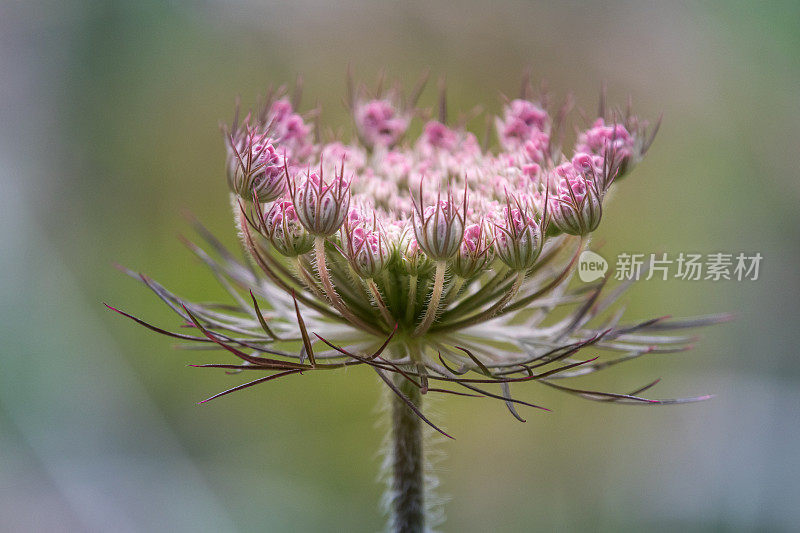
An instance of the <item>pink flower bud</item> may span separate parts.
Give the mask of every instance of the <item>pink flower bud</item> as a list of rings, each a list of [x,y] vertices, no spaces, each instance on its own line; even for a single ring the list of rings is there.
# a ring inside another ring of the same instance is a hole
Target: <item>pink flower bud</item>
[[[535,163],[529,163],[531,164],[526,164],[522,166],[522,172],[524,176],[531,180],[535,180],[539,177],[541,170],[541,166]]]
[[[292,114],[276,125],[276,129],[281,147],[286,148],[286,154],[292,161],[304,161],[313,151],[313,144],[309,141],[310,128],[299,114]]]
[[[455,257],[453,263],[453,267],[456,274],[463,278],[470,278],[479,272],[491,262],[492,258],[492,247],[491,242],[487,244],[484,226],[481,224],[471,224],[465,228],[462,242],[459,249],[459,253]]]
[[[529,213],[530,209],[519,201],[515,201],[503,209],[504,220],[495,224],[494,229],[495,236],[494,245],[498,258],[513,270],[527,270],[533,266],[541,252],[544,240],[544,233],[542,227]]]
[[[300,184],[292,188],[291,193],[293,202],[299,219],[302,224],[312,235],[326,237],[332,235],[341,227],[348,212],[350,200],[350,186],[341,175],[336,175],[332,182],[328,184],[316,173],[309,173],[302,180]]]
[[[288,159],[290,164],[296,164],[304,161],[314,152],[314,146],[310,139],[311,128],[306,124],[301,115],[295,113],[292,105],[288,99],[282,98],[273,102],[266,117],[266,127],[269,131],[276,144],[276,148],[280,161],[283,162],[284,158]]]
[[[390,148],[400,141],[408,128],[409,122],[408,118],[401,116],[393,104],[387,100],[371,100],[356,105],[355,118],[356,127],[364,144],[370,148],[380,146]]]
[[[455,206],[450,195],[448,195],[448,200],[437,200],[435,205],[426,207],[422,211],[418,206],[415,210],[414,229],[416,239],[423,251],[432,259],[438,261],[448,260],[458,252],[464,233],[464,215]]]
[[[344,231],[347,247],[345,254],[353,269],[361,278],[367,279],[375,277],[386,267],[390,256],[386,240],[381,231],[374,228],[374,222],[372,231],[362,225],[353,227],[348,224]]]
[[[575,152],[584,152],[602,156],[609,152],[615,152],[615,159],[619,162],[630,158],[634,152],[634,139],[624,125],[620,124],[606,125],[604,118],[598,118],[595,122],[592,127],[588,129],[579,135],[575,148]]]
[[[578,152],[573,157],[571,163],[573,168],[580,173],[595,173],[599,174],[603,171],[604,159],[602,156],[586,153]]]
[[[425,125],[421,141],[430,148],[448,151],[452,151],[457,147],[458,139],[458,135],[452,130],[440,122],[436,121],[430,121]]]
[[[228,180],[232,191],[242,198],[253,200],[254,192],[257,200],[263,203],[271,202],[283,195],[285,188],[283,164],[274,147],[271,139],[267,138],[266,134],[259,134],[248,128],[238,141],[231,136],[228,153]]]
[[[356,147],[344,145],[340,142],[334,142],[324,146],[319,157],[335,170],[343,161],[349,170],[358,171],[362,170],[365,164],[365,156],[362,150]],[[326,171],[328,170],[328,166],[326,166]]]
[[[574,235],[586,235],[598,227],[602,214],[602,197],[604,193],[601,176],[603,170],[597,168],[598,162],[595,157],[587,154],[577,154],[573,159],[573,163],[565,163],[557,167],[551,176],[555,179],[556,190],[555,194],[549,198],[548,207],[553,224],[559,231]],[[602,166],[602,157],[599,162]]]
[[[549,140],[548,136],[549,126],[549,118],[547,112],[535,104],[526,100],[515,99],[504,110],[504,115],[502,119],[498,118],[496,122],[497,133],[503,148],[507,150],[513,150],[523,146],[528,140],[535,140],[538,145],[545,139]]]
[[[538,131],[533,131],[523,145],[523,152],[527,160],[532,162],[542,164],[546,159],[547,153],[549,149],[550,137],[548,134]]]
[[[274,203],[270,210],[264,216],[264,227],[266,236],[277,250],[282,254],[289,257],[294,257],[307,253],[313,248],[314,238],[308,233],[300,222],[292,202],[288,200],[282,200]]]
[[[294,112],[292,105],[287,98],[282,98],[277,100],[271,105],[269,115],[270,121],[274,123],[281,123]]]

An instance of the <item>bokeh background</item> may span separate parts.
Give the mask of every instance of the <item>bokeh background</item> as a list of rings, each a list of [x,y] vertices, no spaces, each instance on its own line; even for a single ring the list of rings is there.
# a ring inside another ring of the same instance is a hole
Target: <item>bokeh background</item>
[[[500,402],[450,398],[437,404],[435,415],[458,439],[442,446],[448,457],[439,467],[443,494],[451,494],[444,531],[795,531],[800,520],[800,275],[800,135],[800,3],[779,1],[629,2],[384,2],[297,0],[290,5],[243,0],[33,2],[4,0],[0,10],[0,531],[374,531],[381,528],[377,417],[380,387],[366,370],[277,382],[198,407],[195,402],[242,379],[185,367],[208,355],[170,349],[170,342],[103,309],[103,300],[167,326],[175,317],[142,287],[113,268],[114,261],[148,273],[179,293],[203,301],[223,294],[177,238],[191,231],[181,211],[189,210],[235,247],[228,211],[218,122],[230,119],[237,93],[250,105],[268,84],[291,83],[298,72],[304,74],[308,107],[319,99],[326,123],[348,125],[342,102],[347,62],[366,80],[374,80],[380,67],[409,83],[425,68],[447,76],[452,109],[499,111],[501,93],[514,94],[526,66],[558,96],[572,90],[583,109],[594,110],[600,82],[608,81],[610,100],[623,103],[629,93],[641,115],[666,117],[654,148],[616,195],[597,237],[607,258],[619,252],[761,252],[764,258],[758,282],[644,282],[625,297],[630,318],[735,311],[738,321],[705,331],[699,347],[688,353],[642,359],[584,383],[626,390],[657,376],[665,378],[655,391],[660,397],[713,393],[711,402],[671,408],[643,408],[595,404],[531,386],[522,395],[555,409],[551,415],[528,411],[525,425],[512,420]],[[422,99],[428,106],[436,99],[430,89]]]

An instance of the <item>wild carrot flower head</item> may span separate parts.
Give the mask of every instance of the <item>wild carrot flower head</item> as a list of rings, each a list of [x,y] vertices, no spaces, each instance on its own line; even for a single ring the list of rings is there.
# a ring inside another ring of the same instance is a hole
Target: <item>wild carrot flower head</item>
[[[250,262],[238,261],[209,236],[219,260],[193,247],[225,282],[237,304],[229,314],[181,299],[145,277],[146,283],[201,334],[174,334],[184,340],[212,343],[243,360],[243,365],[228,365],[224,368],[276,371],[267,378],[359,365],[370,366],[389,385],[387,373],[397,374],[422,391],[455,392],[501,398],[517,418],[516,405],[530,405],[511,396],[511,383],[533,381],[591,399],[628,403],[663,403],[633,394],[615,394],[568,387],[560,379],[587,374],[647,353],[681,350],[687,342],[649,333],[681,326],[710,324],[725,317],[673,323],[665,318],[626,324],[618,313],[605,314],[620,291],[603,298],[603,284],[572,290],[568,286],[578,258],[600,221],[607,193],[647,152],[655,131],[631,112],[608,111],[603,100],[599,117],[578,130],[571,153],[561,153],[570,105],[553,108],[545,97],[534,98],[529,90],[506,104],[494,119],[495,135],[481,140],[467,128],[468,119],[449,121],[442,93],[437,119],[419,124],[417,140],[407,138],[413,118],[432,114],[415,106],[424,83],[420,83],[406,99],[398,86],[372,91],[351,85],[348,105],[355,126],[353,135],[320,140],[319,114],[301,114],[283,91],[274,92],[260,108],[226,130],[228,180],[234,201],[234,215]],[[579,357],[579,351],[590,348],[622,354],[607,361]],[[487,390],[496,383],[500,392]]]

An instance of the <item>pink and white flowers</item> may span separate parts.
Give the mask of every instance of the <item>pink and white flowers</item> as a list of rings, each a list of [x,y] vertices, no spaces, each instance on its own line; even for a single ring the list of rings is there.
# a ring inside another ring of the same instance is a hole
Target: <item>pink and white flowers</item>
[[[281,256],[303,257],[313,240],[315,262],[338,250],[352,275],[365,280],[382,276],[371,288],[372,292],[390,290],[382,285],[387,277],[401,287],[411,278],[431,276],[432,287],[441,294],[447,291],[441,285],[456,276],[469,286],[484,275],[502,272],[504,268],[521,275],[520,291],[546,248],[563,246],[567,235],[586,237],[600,224],[605,196],[617,177],[639,160],[653,138],[646,135],[645,123],[627,112],[623,121],[601,116],[577,134],[573,154],[559,154],[550,136],[565,131],[561,112],[553,113],[540,101],[527,97],[510,100],[494,120],[498,150],[490,150],[462,125],[446,124],[443,106],[438,119],[422,122],[418,139],[406,139],[413,116],[427,115],[402,98],[399,86],[371,93],[361,86],[349,101],[356,133],[351,139],[341,138],[313,143],[310,132],[315,129],[284,96],[272,99],[260,113],[249,115],[241,126],[235,124],[229,137],[229,180],[232,192],[247,202],[259,201],[266,214],[261,231]],[[448,316],[434,300],[432,312],[419,316],[426,307],[422,290],[412,311],[390,308],[392,304],[370,295],[371,302],[381,301],[383,314],[426,324],[417,331],[437,328],[439,318]],[[335,266],[338,259],[332,256],[330,265],[310,265],[310,272],[318,272],[327,296],[338,308],[346,304],[338,296],[337,283],[350,283]]]
[[[354,119],[360,137],[366,146],[370,148],[380,147],[385,148],[391,148],[401,140],[409,126],[409,117],[403,116],[394,103],[385,99],[375,99],[357,103],[355,108]]]

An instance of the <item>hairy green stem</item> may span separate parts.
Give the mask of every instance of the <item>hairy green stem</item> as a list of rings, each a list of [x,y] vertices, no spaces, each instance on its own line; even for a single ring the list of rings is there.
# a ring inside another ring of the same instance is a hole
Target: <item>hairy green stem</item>
[[[392,420],[390,446],[391,460],[390,530],[396,533],[419,533],[425,531],[425,491],[423,433],[420,419],[401,398],[394,395],[391,400],[391,414]],[[399,390],[419,409],[422,405],[422,395],[418,387],[400,375],[394,375],[395,383]]]
[[[389,309],[398,309],[398,296],[401,292],[402,285],[399,279],[395,275],[390,275],[388,267],[381,274],[381,282],[383,283],[384,291],[386,295],[386,304]]]

